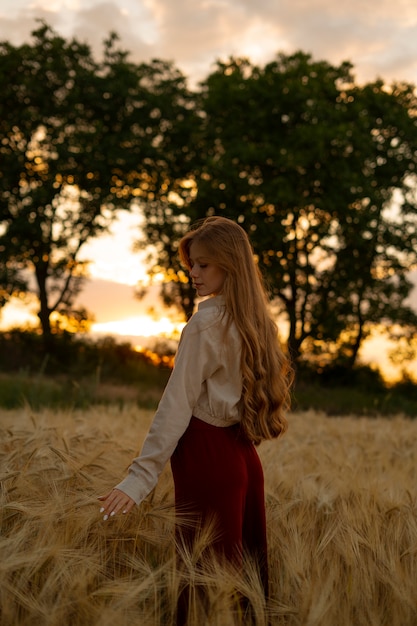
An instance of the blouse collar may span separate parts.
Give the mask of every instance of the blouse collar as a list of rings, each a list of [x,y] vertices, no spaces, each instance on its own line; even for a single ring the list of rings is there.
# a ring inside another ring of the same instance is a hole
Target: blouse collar
[[[204,300],[198,304],[198,310],[205,309],[211,307],[218,306],[216,307],[225,306],[225,299],[223,295],[218,295],[216,296],[212,296]]]

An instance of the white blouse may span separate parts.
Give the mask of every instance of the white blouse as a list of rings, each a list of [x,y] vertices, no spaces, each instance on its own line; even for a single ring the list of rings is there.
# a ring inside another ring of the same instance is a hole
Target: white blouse
[[[214,296],[200,303],[197,311],[191,318],[183,330],[175,359],[175,364],[159,404],[149,431],[139,456],[133,460],[126,478],[115,487],[128,495],[138,504],[148,495],[155,486],[161,473],[174,451],[179,440],[186,430],[192,416],[219,427],[229,426],[240,421],[239,406],[242,390],[242,383],[240,366],[241,350],[241,341],[237,328],[233,322],[227,326],[228,319],[223,296]]]

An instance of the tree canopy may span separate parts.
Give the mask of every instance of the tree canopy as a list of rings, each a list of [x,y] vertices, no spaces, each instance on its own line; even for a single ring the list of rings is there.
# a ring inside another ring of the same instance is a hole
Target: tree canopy
[[[221,214],[237,220],[249,233],[273,297],[288,320],[288,344],[296,360],[304,348],[310,358],[316,352],[322,360],[339,359],[345,365],[354,365],[361,342],[374,324],[384,324],[388,329],[399,323],[415,329],[417,318],[414,311],[403,303],[410,290],[409,271],[417,265],[417,205],[416,186],[417,140],[416,95],[413,85],[399,84],[388,87],[379,81],[360,86],[355,84],[351,65],[345,62],[336,67],[300,52],[287,56],[282,54],[264,67],[253,66],[248,60],[234,59],[222,64],[206,79],[198,96],[202,122],[194,143],[198,146],[193,178],[196,192],[185,212],[191,220],[210,214]]]
[[[51,313],[84,316],[84,312],[74,311],[72,306],[85,274],[85,264],[79,261],[80,250],[88,240],[104,231],[114,218],[117,210],[128,209],[135,198],[151,203],[166,196],[168,185],[175,190],[175,178],[181,175],[181,160],[171,156],[189,143],[183,136],[187,131],[189,100],[183,76],[169,63],[159,61],[138,65],[128,62],[127,53],[116,48],[116,38],[113,34],[104,44],[103,61],[94,61],[89,46],[74,40],[66,41],[43,23],[33,34],[33,43],[15,47],[5,41],[0,46],[0,78],[3,86],[0,98],[1,169],[0,174],[0,269],[2,302],[15,293],[35,290],[39,300],[39,316],[46,343],[51,341]]]
[[[78,254],[86,241],[104,231],[118,211],[138,202],[145,217],[142,244],[153,248],[151,273],[166,272],[162,292],[165,302],[174,303],[189,317],[194,309],[194,294],[177,257],[178,239],[193,221],[208,215],[220,214],[237,220],[248,232],[277,309],[287,320],[289,349],[295,360],[304,355],[353,366],[364,338],[373,326],[383,324],[388,331],[399,325],[408,333],[416,330],[417,315],[405,302],[412,286],[408,274],[417,264],[417,106],[415,86],[399,82],[389,86],[378,80],[362,85],[356,84],[351,63],[336,66],[301,52],[280,55],[264,66],[253,65],[249,60],[232,58],[219,63],[195,91],[188,89],[185,77],[170,63],[160,60],[139,64],[130,63],[127,53],[117,48],[114,34],[105,42],[102,61],[94,60],[89,47],[75,40],[66,41],[44,24],[33,34],[34,42],[18,47],[0,43],[0,76],[4,87],[0,96],[0,306],[12,295],[34,287],[29,277],[35,276],[43,334],[51,336],[50,318],[53,310],[68,315],[86,272]]]

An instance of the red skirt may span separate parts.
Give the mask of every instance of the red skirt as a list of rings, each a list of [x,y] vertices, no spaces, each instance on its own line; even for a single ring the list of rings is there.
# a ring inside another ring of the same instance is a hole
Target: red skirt
[[[193,516],[195,525],[179,523],[177,530],[178,539],[191,548],[198,529],[207,524],[215,523],[212,547],[217,554],[231,563],[239,565],[242,561],[242,556],[247,556],[257,563],[264,588],[266,592],[268,583],[267,564],[267,550],[263,471],[255,446],[242,435],[239,424],[229,427],[216,427],[192,416],[189,426],[179,442],[171,458],[171,464],[175,488],[175,502],[178,519]]]

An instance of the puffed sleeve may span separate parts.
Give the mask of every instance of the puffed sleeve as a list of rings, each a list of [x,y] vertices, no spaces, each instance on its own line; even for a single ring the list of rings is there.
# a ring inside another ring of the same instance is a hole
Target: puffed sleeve
[[[126,478],[115,487],[128,495],[138,504],[148,495],[155,486],[161,473],[176,447],[179,440],[186,430],[205,381],[210,378],[219,366],[220,352],[212,335],[213,326],[204,326],[197,312],[190,320],[183,330],[175,359],[175,365],[160,401],[148,434],[145,439],[140,455],[132,461]]]

